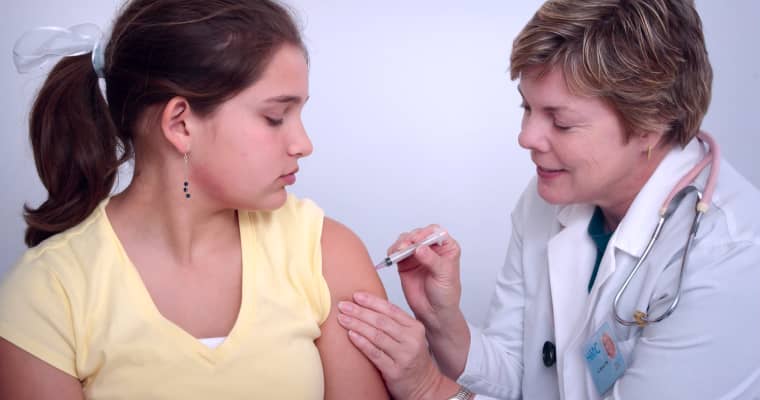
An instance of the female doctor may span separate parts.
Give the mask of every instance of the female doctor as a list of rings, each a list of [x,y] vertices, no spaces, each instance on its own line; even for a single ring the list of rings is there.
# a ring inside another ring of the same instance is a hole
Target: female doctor
[[[692,0],[550,0],[543,5],[516,38],[511,57],[511,77],[518,80],[525,110],[518,140],[536,165],[536,173],[512,213],[513,230],[504,267],[500,272],[484,329],[467,324],[460,309],[459,246],[452,237],[440,246],[419,247],[413,256],[398,264],[401,284],[416,320],[385,300],[363,293],[354,294],[354,302],[340,303],[341,321],[353,343],[378,367],[396,399],[599,399],[760,399],[760,313],[760,297],[755,289],[760,281],[760,193],[725,162],[719,164],[718,146],[699,129],[710,100],[712,75],[699,18]],[[431,226],[402,234],[388,252],[419,242],[435,229]],[[662,211],[668,217],[653,245],[649,245]],[[700,221],[694,225],[698,190],[701,194]],[[691,240],[690,231],[697,224],[696,236]],[[686,184],[698,189],[678,190]]]

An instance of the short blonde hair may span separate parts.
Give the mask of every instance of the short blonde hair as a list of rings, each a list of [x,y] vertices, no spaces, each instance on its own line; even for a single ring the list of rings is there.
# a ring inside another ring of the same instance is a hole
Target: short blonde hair
[[[516,80],[529,68],[537,66],[544,72],[555,66],[562,68],[569,88],[574,92],[603,98],[613,106],[621,117],[629,138],[635,133],[652,132],[665,128],[663,142],[685,145],[698,133],[711,99],[712,71],[705,46],[701,21],[692,0],[548,0],[536,13],[515,39],[510,61],[511,79]]]

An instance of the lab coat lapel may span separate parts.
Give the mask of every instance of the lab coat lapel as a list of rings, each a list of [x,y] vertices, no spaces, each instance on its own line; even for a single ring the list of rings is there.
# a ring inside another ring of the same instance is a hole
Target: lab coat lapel
[[[563,356],[577,329],[586,307],[587,297],[587,287],[596,256],[596,248],[587,233],[588,224],[594,209],[591,205],[574,204],[566,206],[561,209],[558,215],[559,222],[564,227],[549,242],[547,248],[556,344],[557,350],[557,365],[562,366]]]

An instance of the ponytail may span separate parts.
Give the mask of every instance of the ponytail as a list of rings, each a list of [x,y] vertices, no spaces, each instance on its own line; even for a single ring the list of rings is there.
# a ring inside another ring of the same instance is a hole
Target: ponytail
[[[119,157],[118,148],[123,145],[100,90],[97,76],[92,66],[90,53],[78,56],[65,57],[53,68],[36,97],[30,116],[29,134],[38,174],[48,194],[47,199],[36,209],[24,204],[24,217],[28,226],[25,235],[25,243],[30,247],[35,246],[48,237],[79,224],[110,194],[119,166],[131,154],[131,144]]]

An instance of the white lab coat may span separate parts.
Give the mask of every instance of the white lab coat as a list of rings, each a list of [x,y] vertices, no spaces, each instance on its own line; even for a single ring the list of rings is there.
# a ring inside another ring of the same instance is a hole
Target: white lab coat
[[[695,139],[684,149],[674,149],[662,162],[636,198],[609,241],[590,295],[587,290],[597,250],[587,232],[594,205],[551,206],[538,196],[535,179],[529,185],[512,214],[513,231],[505,265],[499,275],[486,324],[482,330],[470,325],[472,337],[466,367],[457,381],[479,394],[478,399],[599,399],[582,354],[582,346],[606,320],[612,328],[628,368],[604,398],[623,399],[760,399],[760,211],[760,192],[722,161],[712,207],[703,219],[683,278],[680,303],[674,313],[662,322],[645,328],[622,326],[614,321],[612,306],[614,296],[644,250],[657,221],[659,208],[678,180],[705,154],[701,146]],[[683,249],[694,213],[694,195],[687,197],[668,223],[620,303],[621,314],[631,320],[634,308],[644,310],[651,301],[650,315],[658,315],[670,304],[675,292]],[[545,341],[556,343],[557,363],[551,367],[543,366],[542,349]],[[705,172],[695,182],[701,191],[707,176]]]

